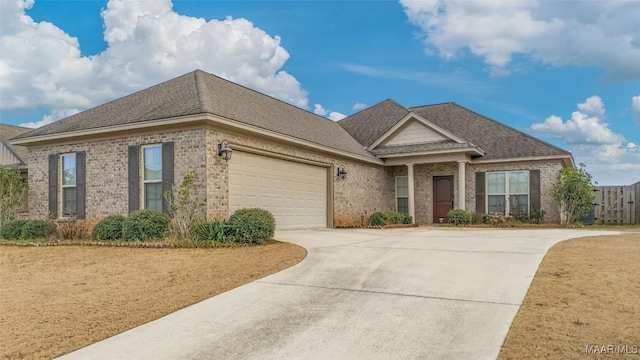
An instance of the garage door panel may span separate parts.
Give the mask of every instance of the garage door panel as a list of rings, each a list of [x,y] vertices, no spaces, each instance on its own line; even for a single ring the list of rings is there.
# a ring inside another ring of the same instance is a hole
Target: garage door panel
[[[279,229],[296,228],[327,227],[327,183],[326,168],[240,152],[234,152],[233,158],[229,163],[229,188],[230,208],[232,212],[240,208],[253,207],[259,207],[272,211]]]

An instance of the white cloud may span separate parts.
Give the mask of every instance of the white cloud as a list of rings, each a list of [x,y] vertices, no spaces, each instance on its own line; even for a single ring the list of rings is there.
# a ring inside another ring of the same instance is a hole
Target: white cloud
[[[640,8],[637,1],[581,1],[577,7],[573,1],[544,1],[540,0],[516,1],[400,0],[409,21],[424,31],[427,54],[437,52],[445,58],[453,58],[463,49],[467,49],[476,56],[482,57],[493,75],[504,75],[507,66],[516,54],[525,55],[555,66],[571,64],[583,66],[597,65],[604,67],[612,78],[623,81],[640,77],[640,37],[637,22],[640,17]]]
[[[54,112],[77,108],[84,109],[199,68],[273,96],[303,108],[308,108],[307,94],[295,78],[281,69],[290,56],[281,45],[279,36],[271,36],[245,19],[208,20],[177,14],[170,0],[150,1],[110,0],[101,14],[104,20],[104,38],[108,45],[107,50],[92,56],[81,56],[79,41],[50,22],[36,22],[24,12],[33,6],[33,0],[1,1],[0,44],[0,110],[22,110],[44,107],[52,110],[52,120],[56,118]]]
[[[358,102],[357,102],[352,106],[352,110],[358,111],[359,110],[365,109],[367,106],[366,104]]]
[[[632,97],[632,102],[631,107],[632,105],[632,111],[634,115],[635,119],[636,122],[640,123],[640,95],[638,96],[636,96]]]
[[[613,132],[603,120],[605,111],[604,105],[600,97],[596,96],[592,96],[583,103],[577,105],[579,110],[572,113],[571,118],[564,122],[562,118],[554,115],[550,116],[542,123],[536,123],[532,124],[531,129],[535,131],[551,134],[555,137],[564,141],[568,144],[618,144],[625,139],[623,136]]]
[[[630,184],[640,180],[640,148],[635,143],[627,141],[623,135],[613,132],[603,120],[605,116],[605,106],[600,97],[592,96],[584,102],[577,105],[578,111],[574,111],[571,116],[566,122],[560,117],[552,115],[542,123],[532,124],[531,129],[552,135],[570,145],[576,163],[583,163],[587,165],[587,169],[601,185],[621,185]]]
[[[323,116],[327,115],[328,111],[323,107],[319,104],[315,104],[314,106],[314,110],[313,112],[318,115]]]
[[[33,122],[21,123],[19,126],[30,128],[38,128],[49,124],[61,119],[75,114],[80,112],[82,110],[76,109],[54,109],[50,115],[44,115],[40,121]]]
[[[328,117],[330,120],[337,121],[341,120],[347,117],[345,114],[338,112],[330,112],[329,116]]]

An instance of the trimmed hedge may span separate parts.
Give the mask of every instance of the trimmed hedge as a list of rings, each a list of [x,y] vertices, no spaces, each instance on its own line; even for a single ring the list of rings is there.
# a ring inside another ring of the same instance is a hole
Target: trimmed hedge
[[[49,233],[49,225],[46,221],[42,220],[27,220],[22,227],[22,230],[20,236],[20,240],[31,240],[39,238],[45,238]]]
[[[376,212],[371,215],[369,219],[369,224],[373,226],[385,226],[389,224],[411,224],[412,218],[409,214],[396,212],[397,211],[387,211],[385,212]]]
[[[0,237],[6,240],[15,240],[20,238],[23,226],[28,221],[24,220],[14,220],[4,224],[0,229]]]
[[[144,241],[154,239],[162,239],[169,228],[170,218],[165,214],[151,210],[138,210],[129,215],[123,223],[122,234],[122,238],[128,240],[135,240]]]
[[[117,240],[123,238],[123,227],[126,217],[119,215],[112,215],[106,217],[96,224],[92,232],[92,238],[98,240]]]
[[[448,212],[448,219],[449,223],[456,225],[467,225],[471,224],[472,220],[472,216],[471,213],[469,213],[461,209],[453,209]]]
[[[271,213],[264,209],[241,209],[232,214],[227,223],[228,227],[226,233],[227,239],[233,242],[247,244],[261,244],[273,236],[275,229],[275,222]]]

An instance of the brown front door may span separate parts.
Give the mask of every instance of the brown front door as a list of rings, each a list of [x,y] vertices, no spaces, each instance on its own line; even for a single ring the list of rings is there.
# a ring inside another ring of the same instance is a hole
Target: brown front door
[[[434,201],[433,206],[434,211],[433,212],[434,217],[433,220],[434,223],[439,223],[441,217],[443,222],[448,222],[448,213],[453,207],[453,176],[433,176],[433,197]]]

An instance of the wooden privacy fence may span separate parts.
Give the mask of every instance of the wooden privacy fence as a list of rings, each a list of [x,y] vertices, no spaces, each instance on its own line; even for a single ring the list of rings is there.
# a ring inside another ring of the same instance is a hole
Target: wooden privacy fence
[[[640,224],[640,182],[627,186],[597,186],[595,192],[595,224]]]

